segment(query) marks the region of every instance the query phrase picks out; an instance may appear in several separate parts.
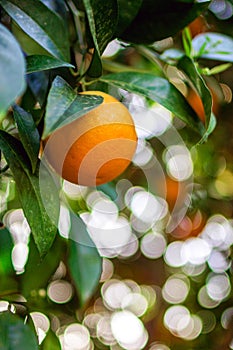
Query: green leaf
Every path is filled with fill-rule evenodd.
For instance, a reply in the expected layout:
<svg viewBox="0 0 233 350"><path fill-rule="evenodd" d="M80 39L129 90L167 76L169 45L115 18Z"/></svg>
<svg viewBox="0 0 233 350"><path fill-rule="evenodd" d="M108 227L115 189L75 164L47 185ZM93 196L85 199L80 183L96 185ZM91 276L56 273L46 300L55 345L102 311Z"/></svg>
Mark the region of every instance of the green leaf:
<svg viewBox="0 0 233 350"><path fill-rule="evenodd" d="M106 1L100 0L83 0L83 4L84 4L87 15L89 25L95 47L100 57L108 43L112 40L116 28L117 22L117 4L115 0L110 0Z"/></svg>
<svg viewBox="0 0 233 350"><path fill-rule="evenodd" d="M69 43L67 30L61 17L51 10L40 1L38 0L0 0L0 4L9 15L22 29L29 36L53 56L64 61L69 61Z"/></svg>
<svg viewBox="0 0 233 350"><path fill-rule="evenodd" d="M183 95L165 78L159 77L149 73L122 72L122 73L111 74L103 76L100 80L104 82L143 96L155 101L162 105L173 113L179 118L196 131L202 134L204 132L204 128L198 117L194 111L187 102Z"/></svg>
<svg viewBox="0 0 233 350"><path fill-rule="evenodd" d="M202 58L222 61L233 62L233 39L227 35L216 33L206 32L208 33L202 33L196 36L192 41L192 45L195 52L195 58Z"/></svg>
<svg viewBox="0 0 233 350"><path fill-rule="evenodd" d="M117 0L118 8L118 22L115 34L117 36L124 32L133 20L134 18L137 14L143 2L143 0Z"/></svg>
<svg viewBox="0 0 233 350"><path fill-rule="evenodd" d="M91 62L89 68L88 66L87 74L90 78L95 79L99 78L102 74L103 71L102 66L102 61L96 49L95 48Z"/></svg>
<svg viewBox="0 0 233 350"><path fill-rule="evenodd" d="M50 250L42 261L35 244L33 240L30 240L29 251L29 255L27 263L25 268L25 272L20 276L21 291L26 298L29 297L32 290L38 290L42 288L46 288L49 280L58 267L61 260L65 251L63 239L58 235L57 235ZM40 276L40 278L37 277Z"/></svg>
<svg viewBox="0 0 233 350"><path fill-rule="evenodd" d="M2 276L12 274L14 271L12 263L11 254L13 246L13 243L11 235L7 228L2 228L4 229L0 229L0 269L1 283L2 281Z"/></svg>
<svg viewBox="0 0 233 350"><path fill-rule="evenodd" d="M42 55L30 55L32 56L27 56L26 61L27 67L26 72L29 73L46 70L52 69L60 67L70 67L75 68L72 64L62 61L53 57Z"/></svg>
<svg viewBox="0 0 233 350"><path fill-rule="evenodd" d="M144 0L140 9L137 15L134 19L129 27L120 35L120 39L139 44L151 44L156 41L172 36L178 33L178 31L182 29L191 22L207 8L211 1L206 1L199 3L193 1L173 0Z"/></svg>
<svg viewBox="0 0 233 350"><path fill-rule="evenodd" d="M32 167L32 171L35 172L38 161L38 157L40 146L40 136L35 124L34 120L31 114L27 112L23 109L17 105L13 105L13 113L15 121L16 121L19 133L20 139L24 147L31 162Z"/></svg>
<svg viewBox="0 0 233 350"><path fill-rule="evenodd" d="M57 232L57 226L59 211L59 197L57 189L53 179L48 171L43 164L37 167L36 172L32 175L30 168L30 162L20 141L16 139L9 134L1 130L0 131L0 148L2 151L11 170L16 183L19 198L21 202L24 213L31 228L34 239L41 256L44 256L50 248L53 242ZM46 210L44 204L44 203L46 203ZM39 177L39 170L40 172L40 180Z"/></svg>
<svg viewBox="0 0 233 350"><path fill-rule="evenodd" d="M2 312L0 315L0 350L11 350L15 349L20 350L39 350L37 338L34 331L26 324L25 325L24 320L15 315L8 312Z"/></svg>
<svg viewBox="0 0 233 350"><path fill-rule="evenodd" d="M19 45L12 34L2 25L0 24L0 83L0 119L6 112L10 105L14 102L16 98L22 94L26 86L24 77L25 73L25 63L24 58Z"/></svg>
<svg viewBox="0 0 233 350"><path fill-rule="evenodd" d="M99 96L83 95L77 95L67 82L60 77L58 75L54 80L50 89L47 101L44 131L42 136L44 139L51 133L55 130L63 126L68 124L73 121L82 116L103 102L103 98Z"/></svg>
<svg viewBox="0 0 233 350"><path fill-rule="evenodd" d="M60 342L58 338L55 334L55 333L50 330L47 334L44 340L43 341L41 348L43 350L61 350L61 347Z"/></svg>
<svg viewBox="0 0 233 350"><path fill-rule="evenodd" d="M179 61L177 67L183 71L186 75L191 83L194 87L199 95L202 101L205 113L205 119L206 131L204 135L203 136L202 141L206 140L211 132L212 132L216 124L214 115L212 113L212 98L211 94L202 77L198 72L198 71L193 60L187 56L183 56Z"/></svg>
<svg viewBox="0 0 233 350"><path fill-rule="evenodd" d="M69 245L69 254L68 263L71 275L78 293L81 307L88 301L95 291L99 281L102 269L102 260L87 231L85 225L79 216L75 216L72 212L71 215L71 227Z"/></svg>

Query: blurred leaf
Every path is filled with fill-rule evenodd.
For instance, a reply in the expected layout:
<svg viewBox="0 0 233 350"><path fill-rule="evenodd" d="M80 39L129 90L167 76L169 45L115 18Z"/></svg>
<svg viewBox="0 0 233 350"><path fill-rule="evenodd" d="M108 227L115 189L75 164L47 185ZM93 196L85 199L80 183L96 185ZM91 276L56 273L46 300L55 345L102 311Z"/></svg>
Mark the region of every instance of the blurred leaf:
<svg viewBox="0 0 233 350"><path fill-rule="evenodd" d="M67 82L60 77L58 75L54 80L48 96L46 109L45 120L45 125L43 135L43 140L51 133L55 130L63 126L68 124L73 121L82 116L103 102L103 98L99 96L83 95L77 95Z"/></svg>
<svg viewBox="0 0 233 350"><path fill-rule="evenodd" d="M193 48L195 52L195 57L222 61L233 62L233 39L227 35L216 33L206 32L208 33L202 33L196 36L192 41Z"/></svg>
<svg viewBox="0 0 233 350"><path fill-rule="evenodd" d="M5 275L12 274L14 271L12 263L11 254L13 246L13 243L11 235L7 228L2 228L4 229L0 229L0 269L1 283L2 281L2 276Z"/></svg>
<svg viewBox="0 0 233 350"><path fill-rule="evenodd" d="M129 27L120 35L120 39L139 44L150 44L156 41L164 39L170 36L174 36L178 31L182 29L191 22L207 8L211 1L206 1L199 3L195 3L194 1L172 0L156 0L158 1L150 0L144 0L140 9L137 15L134 19Z"/></svg>
<svg viewBox="0 0 233 350"><path fill-rule="evenodd" d="M170 83L167 79L153 75L154 74L146 73L123 72L121 73L111 74L103 76L100 80L107 83L129 91L133 93L139 94L152 100L156 101L162 105L173 113L182 120L189 126L198 132L202 134L204 132L204 128L198 117L194 111L187 102L183 95L177 90L175 86Z"/></svg>
<svg viewBox="0 0 233 350"><path fill-rule="evenodd" d="M20 139L24 147L31 162L32 167L32 171L35 172L38 161L38 157L40 146L40 136L33 119L32 115L17 105L13 105L13 113L15 121L16 121L19 133Z"/></svg>
<svg viewBox="0 0 233 350"><path fill-rule="evenodd" d="M133 20L134 18L137 14L143 2L143 0L117 0L118 8L118 22L115 34L116 34L116 36L120 35L130 24Z"/></svg>
<svg viewBox="0 0 233 350"><path fill-rule="evenodd" d="M20 276L20 280L21 290L24 296L29 297L32 290L38 290L42 288L46 288L49 280L56 270L57 269L65 251L64 247L64 243L61 237L57 235L50 250L42 261L35 244L33 240L30 240L29 251L29 255L27 263L25 268L25 272Z"/></svg>
<svg viewBox="0 0 233 350"><path fill-rule="evenodd" d="M69 61L69 43L67 30L61 17L52 11L39 0L0 0L0 4L9 15L22 29L28 35L53 56L64 61Z"/></svg>
<svg viewBox="0 0 233 350"><path fill-rule="evenodd" d="M26 324L25 325L24 320L13 314L8 312L2 312L0 315L0 349L3 350L39 350L37 338L34 331Z"/></svg>
<svg viewBox="0 0 233 350"><path fill-rule="evenodd" d="M14 102L16 98L22 94L26 86L24 77L25 73L25 63L24 58L19 45L12 34L2 25L0 24L0 83L0 119L6 112L9 106Z"/></svg>
<svg viewBox="0 0 233 350"><path fill-rule="evenodd" d="M61 350L61 347L60 342L58 338L55 334L55 333L50 330L49 331L46 336L44 340L41 345L41 350Z"/></svg>
<svg viewBox="0 0 233 350"><path fill-rule="evenodd" d="M43 106L45 103L47 98L47 94L49 83L49 78L47 72L48 71L39 71L41 72L37 72L31 73L26 76L28 85L30 88L32 92L35 97L36 101L38 101L41 106Z"/></svg>
<svg viewBox="0 0 233 350"><path fill-rule="evenodd" d="M74 67L72 64L62 61L53 57L42 55L30 55L32 56L27 56L26 60L27 66L27 73L37 72L38 71L47 70L59 67Z"/></svg>
<svg viewBox="0 0 233 350"><path fill-rule="evenodd" d="M115 30L117 23L117 2L114 0L103 1L101 0L83 0L83 4L84 4L93 40L96 49L100 57L108 43L112 40Z"/></svg>
<svg viewBox="0 0 233 350"><path fill-rule="evenodd" d="M58 220L59 208L59 197L57 189L53 179L47 169L46 169L41 162L40 170L38 166L35 174L32 174L30 170L30 162L20 141L0 129L0 148L3 152L7 162L11 170L17 186L19 198L21 202L24 213L31 228L34 239L41 256L44 256L50 248L53 242L57 232L57 228L56 224ZM46 208L45 210L44 203L46 203ZM39 177L39 170L40 172L40 180ZM47 212L48 209L49 215Z"/></svg>
<svg viewBox="0 0 233 350"><path fill-rule="evenodd" d="M99 282L100 277L102 269L102 260L87 231L85 225L79 216L75 215L71 212L71 226L69 246L69 254L68 263L71 275L77 290L81 306L83 306L93 294L96 289Z"/></svg>
<svg viewBox="0 0 233 350"><path fill-rule="evenodd" d="M97 186L97 190L101 191L108 196L114 201L117 199L118 195L118 193L117 193L115 185L111 182L110 182Z"/></svg>
<svg viewBox="0 0 233 350"><path fill-rule="evenodd" d="M183 56L179 61L178 65L177 67L183 71L186 75L196 90L200 97L202 101L205 113L205 119L206 131L204 135L203 136L202 141L205 141L213 130L214 130L216 123L215 117L212 113L212 96L201 75L199 74L194 62L192 59L186 56Z"/></svg>

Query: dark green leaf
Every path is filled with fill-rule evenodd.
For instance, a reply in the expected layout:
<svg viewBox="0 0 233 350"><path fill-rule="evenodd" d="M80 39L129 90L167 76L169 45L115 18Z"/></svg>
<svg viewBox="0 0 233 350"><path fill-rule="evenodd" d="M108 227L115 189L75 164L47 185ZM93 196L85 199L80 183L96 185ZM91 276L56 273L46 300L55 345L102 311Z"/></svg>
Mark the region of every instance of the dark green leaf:
<svg viewBox="0 0 233 350"><path fill-rule="evenodd" d="M0 270L1 282L2 280L2 276L5 275L12 274L14 271L12 263L11 254L11 252L13 247L13 243L11 235L7 229L8 228L2 228L4 229L0 229Z"/></svg>
<svg viewBox="0 0 233 350"><path fill-rule="evenodd" d="M67 30L61 17L52 11L39 0L0 0L0 5L2 5L4 9L21 28L29 36L53 56L64 61L69 61L69 43Z"/></svg>
<svg viewBox="0 0 233 350"><path fill-rule="evenodd" d="M125 30L130 24L133 20L134 18L137 14L143 2L143 0L117 0L118 6L118 24L116 30L115 35L118 36L125 31Z"/></svg>
<svg viewBox="0 0 233 350"><path fill-rule="evenodd" d="M178 67L178 68L182 70L186 75L193 86L196 90L200 97L202 101L205 113L205 119L206 131L204 135L202 140L204 141L209 135L213 130L215 126L215 118L211 111L212 109L212 97L210 92L203 79L199 73L198 72L194 63L192 59L186 56L184 56L179 60Z"/></svg>
<svg viewBox="0 0 233 350"><path fill-rule="evenodd" d="M43 135L44 140L50 133L59 128L70 123L88 112L102 103L103 99L99 96L83 95L77 95L67 82L60 77L58 75L53 82L52 86L49 93L47 102L45 120L45 125Z"/></svg>
<svg viewBox="0 0 233 350"><path fill-rule="evenodd" d="M102 61L96 49L93 54L92 60L89 67L87 71L87 75L91 78L95 79L100 77L101 76L103 71L102 66Z"/></svg>
<svg viewBox="0 0 233 350"><path fill-rule="evenodd" d="M195 52L195 56L198 58L202 58L222 61L233 62L233 39L226 35L218 33L211 33L202 33L195 37L192 41L193 48Z"/></svg>
<svg viewBox="0 0 233 350"><path fill-rule="evenodd" d="M120 37L121 39L138 44L144 43L145 44L150 44L154 42L168 37L173 36L191 22L208 7L210 1L198 3L193 2L195 1L171 0L163 1L165 0L144 0L142 5L137 15L130 25Z"/></svg>
<svg viewBox="0 0 233 350"><path fill-rule="evenodd" d="M9 106L14 102L16 98L22 94L26 86L24 77L25 73L25 63L24 58L19 45L12 34L2 25L0 24L0 83L0 119L6 112Z"/></svg>
<svg viewBox="0 0 233 350"><path fill-rule="evenodd" d="M38 161L38 157L40 146L40 136L33 119L32 115L17 105L14 105L13 110L13 112L14 118L17 124L20 138L23 145L31 162L32 167L32 171L35 172Z"/></svg>
<svg viewBox="0 0 233 350"><path fill-rule="evenodd" d="M84 4L93 40L96 49L100 57L108 43L112 40L116 28L117 22L117 2L114 0L102 1L104 0L83 0L83 4Z"/></svg>
<svg viewBox="0 0 233 350"><path fill-rule="evenodd" d="M46 288L47 284L53 273L55 273L60 261L62 260L63 254L65 252L64 247L64 243L61 237L57 235L51 248L47 255L46 255L42 261L40 256L33 240L30 240L29 251L29 255L27 263L25 268L25 272L20 276L21 291L25 297L29 297L32 290L38 290L41 288ZM40 276L40 278L37 277Z"/></svg>
<svg viewBox="0 0 233 350"><path fill-rule="evenodd" d="M41 350L61 350L61 347L60 342L57 336L50 330L46 336L41 346Z"/></svg>
<svg viewBox="0 0 233 350"><path fill-rule="evenodd" d="M100 79L102 81L137 94L141 95L157 102L162 105L169 110L195 130L202 134L204 132L204 128L198 117L194 111L187 102L184 97L168 80L164 78L158 77L152 74L146 73L123 72L121 73L111 74L104 76Z"/></svg>
<svg viewBox="0 0 233 350"><path fill-rule="evenodd" d="M14 177L18 191L18 195L21 202L24 213L31 228L34 239L41 256L44 256L50 248L53 242L57 232L57 226L59 211L59 195L54 180L48 171L42 163L37 168L36 172L32 175L30 168L30 162L20 141L16 139L4 131L0 130L0 148L3 152L5 157Z"/></svg>
<svg viewBox="0 0 233 350"><path fill-rule="evenodd" d="M19 317L8 312L2 312L0 315L0 349L3 350L39 350L37 338L34 331L26 324L24 324L24 320L20 319Z"/></svg>
<svg viewBox="0 0 233 350"><path fill-rule="evenodd" d="M71 224L70 239L69 244L70 248L68 262L69 267L72 278L76 287L80 302L81 306L83 306L93 294L99 282L100 277L102 268L102 260L96 248L91 240L89 235L83 222L79 216L75 216L72 212L71 214Z"/></svg>
<svg viewBox="0 0 233 350"><path fill-rule="evenodd" d="M26 70L28 74L29 73L40 71L47 70L60 67L74 67L72 64L62 61L53 57L42 55L31 55L26 58L27 68Z"/></svg>

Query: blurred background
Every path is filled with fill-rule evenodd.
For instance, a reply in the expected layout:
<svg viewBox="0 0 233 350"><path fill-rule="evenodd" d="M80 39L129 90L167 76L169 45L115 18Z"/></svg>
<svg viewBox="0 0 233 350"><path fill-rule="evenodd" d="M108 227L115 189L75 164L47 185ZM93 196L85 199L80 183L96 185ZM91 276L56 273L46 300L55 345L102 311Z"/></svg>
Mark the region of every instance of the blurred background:
<svg viewBox="0 0 233 350"><path fill-rule="evenodd" d="M149 102L143 98L114 87L110 92L118 97L129 109L134 119L139 140L137 150L132 163L125 173L112 184L95 188L88 188L64 182L61 194L65 204L61 206L59 231L63 239L67 237L70 225L70 218L65 203L69 203L73 210L79 213L103 259L103 268L99 288L84 309L78 308L78 303L65 262L61 259L57 269L46 288L30 288L29 299L35 310L31 314L42 348L46 350L45 336L55 334L62 349L67 350L109 349L114 350L122 349L135 350L143 349L156 350L209 349L218 350L233 349L233 303L232 280L233 206L233 126L232 122L233 110L232 94L233 84L233 69L230 65L227 70L205 78L213 98L213 111L217 119L216 129L206 143L196 146L195 135L167 110L158 104ZM6 175L2 180L1 211L5 213L3 219L13 238L12 262L17 275L24 273L29 252L30 230L21 209L17 209L14 194L14 183ZM213 0L206 16L197 18L189 27L192 38L203 32L219 32L233 37L233 1ZM114 71L114 60L138 68L155 70L156 66L148 60L145 53L115 41L110 43L104 53L104 68L108 71ZM182 74L174 66L164 63L163 68L170 80L178 87L203 120L203 106L195 92L189 89ZM181 35L157 43L156 52L162 52L169 48L179 48L181 44ZM24 311L23 297L18 295L18 304L12 304L1 295L0 312L11 307ZM204 60L199 64L211 69L217 62Z"/></svg>

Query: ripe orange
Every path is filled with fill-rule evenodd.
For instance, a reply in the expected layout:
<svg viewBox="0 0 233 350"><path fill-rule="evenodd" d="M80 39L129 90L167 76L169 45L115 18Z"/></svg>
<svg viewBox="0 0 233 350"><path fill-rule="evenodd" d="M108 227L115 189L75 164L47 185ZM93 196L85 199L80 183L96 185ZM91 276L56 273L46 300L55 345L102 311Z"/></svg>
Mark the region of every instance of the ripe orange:
<svg viewBox="0 0 233 350"><path fill-rule="evenodd" d="M200 97L195 90L191 89L190 88L187 97L187 99L189 103L195 111L199 117L201 121L205 122L205 114L204 107L202 101ZM216 91L215 93L214 89L209 87L211 95L212 95L212 110L216 117L219 111L219 106L220 102L219 99L220 99Z"/></svg>
<svg viewBox="0 0 233 350"><path fill-rule="evenodd" d="M191 22L188 26L190 30L192 38L199 34L207 31L208 29L208 25L204 16L201 15Z"/></svg>
<svg viewBox="0 0 233 350"><path fill-rule="evenodd" d="M69 124L62 127L51 134L46 142L44 153L48 161L57 173L70 182L81 185L90 186L99 185L111 181L122 173L130 163L135 152L137 144L137 137L133 120L128 110L123 104L113 97L100 91L86 91L81 94L98 95L103 97L103 103L96 108Z"/></svg>

